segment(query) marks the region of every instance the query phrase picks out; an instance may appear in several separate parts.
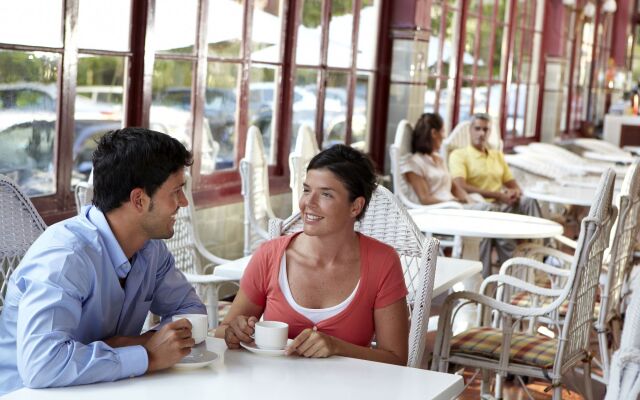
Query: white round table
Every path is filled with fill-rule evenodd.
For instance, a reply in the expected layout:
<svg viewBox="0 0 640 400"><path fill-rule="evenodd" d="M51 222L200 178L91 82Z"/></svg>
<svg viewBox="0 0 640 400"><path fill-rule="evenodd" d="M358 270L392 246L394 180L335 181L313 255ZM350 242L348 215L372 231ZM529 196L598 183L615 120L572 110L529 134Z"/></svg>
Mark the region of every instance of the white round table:
<svg viewBox="0 0 640 400"><path fill-rule="evenodd" d="M469 237L488 238L523 239L534 239L554 237L563 233L563 228L560 224L545 219L515 214L498 212L461 209L434 209L428 210L416 209L409 211L420 230L426 233L450 235L457 235Z"/></svg>
<svg viewBox="0 0 640 400"><path fill-rule="evenodd" d="M597 189L593 188L574 186L565 186L548 182L547 186L542 189L535 187L524 188L523 192L524 196L540 201L570 205L584 206L589 207L592 203Z"/></svg>

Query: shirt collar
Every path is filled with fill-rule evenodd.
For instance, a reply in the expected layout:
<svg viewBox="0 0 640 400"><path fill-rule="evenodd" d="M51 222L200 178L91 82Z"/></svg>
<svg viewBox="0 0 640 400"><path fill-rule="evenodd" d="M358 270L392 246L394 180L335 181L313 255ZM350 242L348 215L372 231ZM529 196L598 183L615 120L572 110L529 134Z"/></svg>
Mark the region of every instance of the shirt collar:
<svg viewBox="0 0 640 400"><path fill-rule="evenodd" d="M97 229L105 244L107 253L114 267L116 273L119 278L126 278L131 269L131 264L125 254L114 235L103 212L94 206L89 206L85 213L87 218Z"/></svg>
<svg viewBox="0 0 640 400"><path fill-rule="evenodd" d="M481 156L485 157L489 154L489 150L486 146L483 152L479 150L474 146L472 145L469 145L470 150L476 157Z"/></svg>

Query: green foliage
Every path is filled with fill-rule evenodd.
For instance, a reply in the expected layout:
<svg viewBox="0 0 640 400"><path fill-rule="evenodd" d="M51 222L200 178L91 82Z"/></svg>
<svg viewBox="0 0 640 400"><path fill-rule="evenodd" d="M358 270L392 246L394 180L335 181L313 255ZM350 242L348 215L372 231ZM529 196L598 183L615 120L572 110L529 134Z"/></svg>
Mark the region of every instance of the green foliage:
<svg viewBox="0 0 640 400"><path fill-rule="evenodd" d="M7 51L0 51L0 71L3 71L0 75L0 83L27 82L55 83L57 79L58 64L60 58L58 54L37 52Z"/></svg>
<svg viewBox="0 0 640 400"><path fill-rule="evenodd" d="M91 56L87 57L80 57L78 63L77 86L99 85L114 86L122 86L124 75L124 58L120 57L100 56Z"/></svg>

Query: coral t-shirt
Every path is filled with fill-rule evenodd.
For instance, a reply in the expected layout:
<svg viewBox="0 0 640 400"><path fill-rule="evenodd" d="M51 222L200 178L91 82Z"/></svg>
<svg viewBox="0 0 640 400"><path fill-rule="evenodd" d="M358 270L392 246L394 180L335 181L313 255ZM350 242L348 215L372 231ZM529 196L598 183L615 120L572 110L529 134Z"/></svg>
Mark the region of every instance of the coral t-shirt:
<svg viewBox="0 0 640 400"><path fill-rule="evenodd" d="M254 304L264 307L263 320L283 321L289 324L289 337L294 338L305 329L315 327L319 331L356 345L369 346L374 336L374 309L386 307L405 297L408 294L399 257L393 248L368 236L359 234L360 254L360 282L355 296L350 304L341 312L316 324L293 309L288 303L281 290L278 280L281 261L286 249L296 234L274 239L264 243L253 255L240 283L241 289Z"/></svg>

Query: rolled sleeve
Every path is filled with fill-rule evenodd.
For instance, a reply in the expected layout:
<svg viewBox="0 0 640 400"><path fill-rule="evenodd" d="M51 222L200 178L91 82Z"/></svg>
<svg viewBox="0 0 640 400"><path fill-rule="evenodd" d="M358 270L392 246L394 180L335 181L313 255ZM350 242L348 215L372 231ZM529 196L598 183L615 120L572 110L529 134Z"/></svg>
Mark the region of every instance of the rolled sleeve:
<svg viewBox="0 0 640 400"><path fill-rule="evenodd" d="M270 266L268 254L270 246L267 242L259 247L259 248L252 257L246 269L240 282L240 287L249 300L255 304L262 307L266 305L268 287L269 285L269 277L268 270Z"/></svg>
<svg viewBox="0 0 640 400"><path fill-rule="evenodd" d="M503 170L502 183L505 183L515 179L507 163L506 162L502 153L500 153L500 162L502 166Z"/></svg>
<svg viewBox="0 0 640 400"><path fill-rule="evenodd" d="M142 375L148 370L148 354L143 346L128 346L114 349L120 360L121 370L121 378L133 377Z"/></svg>
<svg viewBox="0 0 640 400"><path fill-rule="evenodd" d="M452 178L453 179L460 177L466 180L467 178L467 174L465 162L464 149L457 149L450 154L449 159L449 171Z"/></svg>
<svg viewBox="0 0 640 400"><path fill-rule="evenodd" d="M151 306L151 311L156 314L162 316L162 321L161 326L169 322L173 315L182 314L207 314L206 308L196 293L194 288L180 271L176 269L174 259L165 246L164 258L158 269L156 277L156 285Z"/></svg>

